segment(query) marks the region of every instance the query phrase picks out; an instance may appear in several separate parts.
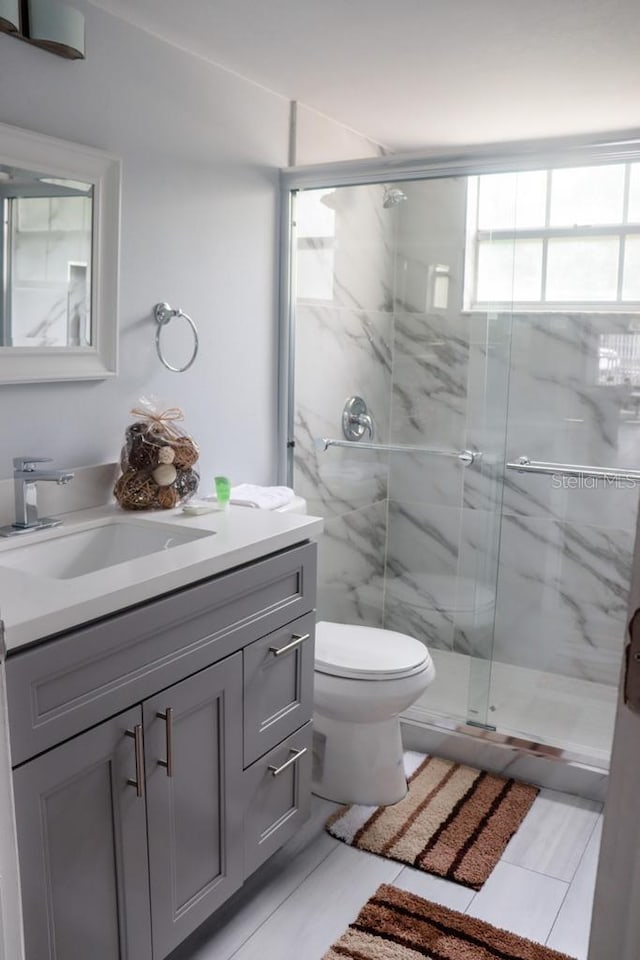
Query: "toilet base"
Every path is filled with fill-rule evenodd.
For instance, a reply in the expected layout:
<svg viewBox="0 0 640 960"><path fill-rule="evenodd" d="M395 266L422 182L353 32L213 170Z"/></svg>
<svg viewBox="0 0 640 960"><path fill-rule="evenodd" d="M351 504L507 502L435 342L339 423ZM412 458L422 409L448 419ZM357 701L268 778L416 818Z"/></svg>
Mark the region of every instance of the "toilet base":
<svg viewBox="0 0 640 960"><path fill-rule="evenodd" d="M313 762L312 791L320 797L337 802L376 806L396 803L406 795L407 787L403 764L403 751L399 719L395 717L381 722L357 723L333 719L316 713L314 717Z"/></svg>

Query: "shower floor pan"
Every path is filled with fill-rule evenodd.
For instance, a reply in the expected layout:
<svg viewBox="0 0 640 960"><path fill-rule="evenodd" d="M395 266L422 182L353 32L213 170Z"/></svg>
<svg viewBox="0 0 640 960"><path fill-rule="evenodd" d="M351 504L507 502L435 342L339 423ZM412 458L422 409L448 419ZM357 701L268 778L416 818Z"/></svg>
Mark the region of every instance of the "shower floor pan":
<svg viewBox="0 0 640 960"><path fill-rule="evenodd" d="M617 688L609 685L497 662L491 664L491 684L486 722L500 735L546 747L608 770L617 701ZM436 679L421 698L403 714L403 719L416 723L432 724L440 719L456 720L462 724L469 722L468 704L472 659L467 655L446 651L430 649L436 668Z"/></svg>

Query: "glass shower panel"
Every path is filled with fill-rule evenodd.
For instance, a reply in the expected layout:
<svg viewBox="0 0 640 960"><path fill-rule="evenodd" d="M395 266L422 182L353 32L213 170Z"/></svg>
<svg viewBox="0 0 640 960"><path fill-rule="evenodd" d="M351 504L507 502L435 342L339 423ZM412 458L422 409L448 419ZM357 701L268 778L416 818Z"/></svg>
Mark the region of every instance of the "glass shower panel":
<svg viewBox="0 0 640 960"><path fill-rule="evenodd" d="M395 242L394 325L391 395L391 441L414 448L415 454L391 453L389 461L389 497L384 626L417 636L428 645L436 666L437 678L423 697L406 713L409 719L428 722L444 717L460 722L487 723L501 495L505 444L504 423L508 382L509 318L504 312L469 310L466 304L465 267L468 202L468 178L460 177L397 183L407 198L398 212ZM416 452L420 449L466 452L466 456L437 457Z"/></svg>
<svg viewBox="0 0 640 960"><path fill-rule="evenodd" d="M319 618L382 627L413 635L430 647L438 678L404 717L413 722L486 726L549 751L604 766L608 763L622 651L639 487L627 474L640 469L640 327L637 284L640 163L452 177L297 191L295 331L295 398L290 443L293 483L312 511L325 517L325 534L320 544ZM368 405L360 442L344 439L344 406L356 396Z"/></svg>
<svg viewBox="0 0 640 960"><path fill-rule="evenodd" d="M309 512L325 518L325 531L319 545L318 619L382 627L384 607L384 566L387 533L388 453L393 325L392 280L395 209L385 209L383 184L300 190L296 196L294 329L295 343L293 422L291 426L292 482L297 493L307 499ZM358 396L366 402L373 436L363 435L362 444L347 441L343 433L343 413L347 399ZM366 450L366 441L379 445L382 449ZM322 438L344 444L325 447Z"/></svg>
<svg viewBox="0 0 640 960"><path fill-rule="evenodd" d="M572 301L566 309L541 302L528 304L521 299L512 315L506 418L507 454L501 513L489 718L499 731L606 766L609 756L622 649L639 488L624 479L568 476L563 466L591 465L612 470L640 467L640 420L635 396L640 394L640 351L637 317L614 308L588 309L591 300L615 300L618 271L618 240L593 236L585 240L559 239L547 230L544 287L547 301ZM573 170L553 172L547 177L553 201L549 216L579 222L592 217L592 209L579 211L589 183L590 169L585 169L572 181ZM595 169L600 180L611 185L611 205L617 209L620 167ZM552 465L548 473L522 472L517 469L520 458ZM559 244L566 261L560 269Z"/></svg>
<svg viewBox="0 0 640 960"><path fill-rule="evenodd" d="M495 359L482 353L488 336L505 345L504 319L473 321L463 308L464 240L466 225L466 179L460 178L299 191L296 198L295 395L292 474L295 491L307 499L310 511L325 517L325 532L319 546L319 619L383 627L412 635L428 645L439 673L423 703L414 707L414 720L444 715L464 723L469 717L470 678L473 682L474 718L485 713L489 681L458 648L465 643L493 617L494 597L486 594L493 554L487 543L475 556L475 565L461 553L467 447L480 441L484 419L469 430L469 410L484 408L485 379L495 389L499 377L490 370ZM372 418L372 435L365 433L361 442L344 440L342 417L346 399L362 396ZM489 458L473 467L488 485L500 483ZM471 356L477 354L485 365L477 382L470 380ZM494 527L475 532L496 541Z"/></svg>
<svg viewBox="0 0 640 960"><path fill-rule="evenodd" d="M464 451L469 351L468 318L462 313L462 289L466 196L464 179L435 179L394 184L408 198L393 211L396 221L394 287L394 315L390 429L392 442L416 449ZM467 716L470 673L454 653L454 617L457 589L464 465L456 456L442 457L419 453L390 455L387 554L385 564L385 627L419 637L428 647L436 665L436 680L409 713L410 718L429 721L442 716L464 722Z"/></svg>

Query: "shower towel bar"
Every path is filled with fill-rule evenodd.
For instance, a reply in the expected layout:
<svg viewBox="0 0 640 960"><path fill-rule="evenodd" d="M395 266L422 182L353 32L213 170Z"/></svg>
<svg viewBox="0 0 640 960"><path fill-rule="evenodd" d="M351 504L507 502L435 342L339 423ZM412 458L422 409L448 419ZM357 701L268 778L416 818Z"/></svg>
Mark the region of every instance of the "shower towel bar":
<svg viewBox="0 0 640 960"><path fill-rule="evenodd" d="M613 481L619 480L640 483L640 470L628 470L612 468L604 468L586 465L566 464L550 462L534 461L525 456L521 456L517 461L506 463L507 468L513 470L524 473L531 473L570 477L601 479Z"/></svg>
<svg viewBox="0 0 640 960"><path fill-rule="evenodd" d="M479 451L464 450L460 451L405 445L385 444L373 442L353 441L330 438L321 438L316 441L316 446L325 452L329 447L340 447L372 451L427 454L437 456L457 459L465 465L472 465L481 455Z"/></svg>

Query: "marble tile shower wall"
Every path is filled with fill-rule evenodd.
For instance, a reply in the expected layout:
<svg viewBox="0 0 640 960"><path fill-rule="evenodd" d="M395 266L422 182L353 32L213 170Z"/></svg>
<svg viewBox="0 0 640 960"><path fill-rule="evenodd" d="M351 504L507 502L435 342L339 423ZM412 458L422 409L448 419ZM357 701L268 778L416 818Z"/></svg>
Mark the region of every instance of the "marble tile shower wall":
<svg viewBox="0 0 640 960"><path fill-rule="evenodd" d="M365 398L374 417L376 441L384 442L389 436L392 333L392 280L394 211L382 208L383 187L338 188L335 195L335 235L333 245L332 299L296 301L294 485L297 493L307 499L310 512L326 518L325 531L319 546L318 617L326 619L379 626L383 617L383 587L389 466L387 455L335 448L322 452L315 444L320 437L342 437L341 415L346 398L355 394ZM318 265L326 262L326 242L318 254Z"/></svg>
<svg viewBox="0 0 640 960"><path fill-rule="evenodd" d="M638 489L623 483L574 484L547 477L506 472L494 652L497 659L615 685L620 668L638 501ZM601 336L632 331L637 317L601 314L535 314L513 316L507 448L512 459L526 453L531 459L637 469L640 458L640 422L632 386L600 383Z"/></svg>
<svg viewBox="0 0 640 960"><path fill-rule="evenodd" d="M389 506L385 576L384 626L415 634L431 646L607 683L618 682L638 495L636 489L603 484L595 488L564 486L552 477L504 472L504 461L526 454L533 459L637 468L640 449L640 420L631 388L599 383L601 336L633 330L632 317L606 314L540 314L482 317L461 311L465 224L463 180L410 184L397 237L390 437L393 443L483 451L482 459L472 467L426 454L393 454L389 464ZM429 264L445 264L451 269L448 309L435 312L430 305Z"/></svg>

